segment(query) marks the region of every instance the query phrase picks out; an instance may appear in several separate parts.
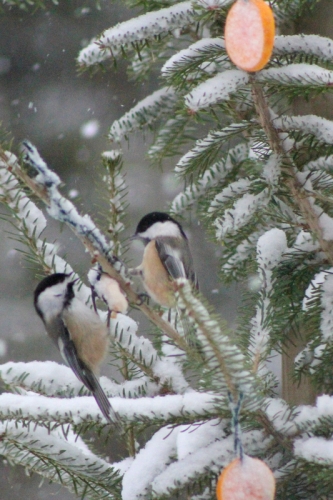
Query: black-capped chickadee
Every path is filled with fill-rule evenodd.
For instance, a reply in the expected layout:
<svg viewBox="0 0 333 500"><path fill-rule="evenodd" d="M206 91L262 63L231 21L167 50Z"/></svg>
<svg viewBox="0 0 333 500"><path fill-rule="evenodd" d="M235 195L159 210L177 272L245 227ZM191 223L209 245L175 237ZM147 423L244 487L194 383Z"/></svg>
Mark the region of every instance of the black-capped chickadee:
<svg viewBox="0 0 333 500"><path fill-rule="evenodd" d="M117 424L119 418L117 414L112 408L98 381L97 375L100 364L107 353L109 342L107 328L96 313L75 296L73 287L77 280L73 279L70 274L56 273L43 279L38 285L34 293L34 303L36 311L41 318L48 334L60 351L63 358L77 377L92 393L104 417L110 422Z"/></svg>
<svg viewBox="0 0 333 500"><path fill-rule="evenodd" d="M193 266L193 261L187 238L180 224L166 213L160 212L153 212L144 216L140 221L132 238L141 240L145 245L143 259L141 265L135 269L133 274L139 274L143 281L144 286L150 296L160 305L170 308L175 306L175 299L173 281L179 278L185 278L191 281L196 288L198 288L198 284Z"/></svg>
<svg viewBox="0 0 333 500"><path fill-rule="evenodd" d="M92 299L95 312L97 312L96 301L96 297L99 297L108 307L107 325L109 328L110 322L110 317L116 317L118 312L124 314L127 312L128 306L128 302L117 281L112 278L102 270L102 268L99 264L88 273L88 278L91 285L92 293Z"/></svg>

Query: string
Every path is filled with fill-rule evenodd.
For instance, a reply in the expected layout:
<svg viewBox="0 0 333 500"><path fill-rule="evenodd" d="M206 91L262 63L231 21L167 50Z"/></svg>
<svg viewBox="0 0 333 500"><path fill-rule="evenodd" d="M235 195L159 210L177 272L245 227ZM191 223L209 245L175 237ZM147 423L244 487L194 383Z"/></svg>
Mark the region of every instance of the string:
<svg viewBox="0 0 333 500"><path fill-rule="evenodd" d="M234 438L234 448L235 454L242 462L244 454L241 438L241 430L239 420L239 415L242 404L243 398L243 393L239 393L238 399L236 403L234 401L231 392L228 391L229 406L231 411L232 419L232 427Z"/></svg>

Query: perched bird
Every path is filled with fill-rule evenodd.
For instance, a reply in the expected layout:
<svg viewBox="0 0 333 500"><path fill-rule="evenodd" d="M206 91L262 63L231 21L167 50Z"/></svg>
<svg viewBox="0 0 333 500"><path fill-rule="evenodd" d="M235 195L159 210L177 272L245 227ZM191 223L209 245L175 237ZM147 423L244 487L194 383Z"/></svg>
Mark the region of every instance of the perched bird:
<svg viewBox="0 0 333 500"><path fill-rule="evenodd" d="M115 317L118 312L125 314L128 308L128 302L125 295L120 288L118 282L105 273L99 264L98 267L92 268L88 274L88 278L91 285L92 293L92 299L95 312L97 312L96 301L96 297L98 297L105 302L108 307L107 327L110 327L110 316Z"/></svg>
<svg viewBox="0 0 333 500"><path fill-rule="evenodd" d="M117 414L112 408L98 381L97 375L99 367L107 352L109 342L107 328L96 313L75 296L73 287L77 280L73 280L71 274L55 273L43 279L38 285L34 293L34 307L41 318L48 334L60 351L63 358L77 377L92 393L102 413L107 420L116 424L119 418Z"/></svg>
<svg viewBox="0 0 333 500"><path fill-rule="evenodd" d="M187 238L180 224L166 213L160 212L153 212L144 216L140 221L132 238L141 240L145 245L142 263L139 267L134 270L134 274L139 274L148 293L158 304L170 308L175 306L175 301L173 281L179 278L185 278L191 281L196 288L198 288L198 284L194 270L192 257Z"/></svg>

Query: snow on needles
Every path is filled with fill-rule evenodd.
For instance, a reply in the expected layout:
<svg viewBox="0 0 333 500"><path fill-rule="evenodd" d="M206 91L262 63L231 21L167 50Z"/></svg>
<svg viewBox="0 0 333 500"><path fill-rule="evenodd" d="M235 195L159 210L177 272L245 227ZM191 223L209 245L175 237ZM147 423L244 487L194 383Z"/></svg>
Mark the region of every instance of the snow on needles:
<svg viewBox="0 0 333 500"><path fill-rule="evenodd" d="M141 449L132 465L124 475L123 479L122 500L133 500L144 497L150 488L152 480L165 469L172 456L176 453L177 435L180 429L176 428L172 432L170 428L163 428L157 431L143 449Z"/></svg>
<svg viewBox="0 0 333 500"><path fill-rule="evenodd" d="M288 131L299 130L306 134L312 134L319 140L326 143L331 144L333 143L333 122L324 118L314 115L304 115L300 116L282 116L278 118L273 118L273 124L275 128L288 132Z"/></svg>
<svg viewBox="0 0 333 500"><path fill-rule="evenodd" d="M267 320L270 301L270 296L273 286L272 277L274 268L278 265L287 249L287 240L284 231L276 228L273 228L262 235L259 239L257 245L257 258L259 273L262 283L262 287L260 293L260 301L256 308L256 313L251 322L252 323L250 344L250 348L254 360L260 361L261 357L265 357L265 352L269 339L270 331ZM259 365L259 369L264 370L266 365Z"/></svg>
<svg viewBox="0 0 333 500"><path fill-rule="evenodd" d="M240 70L233 69L218 74L195 87L190 93L185 96L185 104L191 111L197 111L200 109L205 108L220 101L229 99L230 94L234 92L239 88L249 82L249 74Z"/></svg>
<svg viewBox="0 0 333 500"><path fill-rule="evenodd" d="M322 37L318 35L306 35L302 34L298 35L276 36L273 51L274 56L288 55L295 53L302 53L319 57L321 59L328 61L333 61L333 47L331 38Z"/></svg>
<svg viewBox="0 0 333 500"><path fill-rule="evenodd" d="M21 227L24 225L30 237L34 235L37 239L46 227L46 219L41 211L28 197L21 188L17 180L14 176L8 169L8 165L12 165L17 162L16 156L9 152L5 152L7 162L0 160L0 199L4 198L7 202L10 208L14 210L21 221Z"/></svg>
<svg viewBox="0 0 333 500"><path fill-rule="evenodd" d="M24 155L24 161L36 170L38 182L46 189L49 198L48 203L49 205L47 210L51 217L61 222L65 222L68 226L72 228L79 237L88 239L94 249L106 256L115 269L126 279L125 269L123 264L111 254L113 243L107 241L105 237L96 226L88 215L81 216L72 202L68 200L59 192L57 188L60 182L58 176L51 171L40 156L36 148L29 141L25 141L21 144Z"/></svg>
<svg viewBox="0 0 333 500"><path fill-rule="evenodd" d="M3 198L15 214L18 228L22 233L26 233L29 239L34 241L35 247L35 251L39 256L46 266L59 272L72 272L71 266L63 259L57 255L58 247L56 243L48 243L40 237L46 226L46 219L42 211L27 196L14 175L9 171L9 167L20 168L16 156L9 152L5 152L6 161L0 160L0 199ZM41 165L41 170L46 174L46 182L52 182L52 180L58 184L59 177L51 172L46 173L47 168L44 162ZM84 286L80 292L82 296L86 290ZM34 179L40 182L40 177L37 175ZM36 157L32 155L32 161L35 161Z"/></svg>
<svg viewBox="0 0 333 500"><path fill-rule="evenodd" d="M153 38L165 32L170 32L178 28L181 28L193 22L194 14L191 1L186 1L175 4L169 7L147 13L119 24L107 30L96 40L96 39L80 52L78 59L79 64L89 66L95 64L118 54L122 47L132 48L132 44L138 42ZM100 50L96 51L98 45Z"/></svg>
<svg viewBox="0 0 333 500"><path fill-rule="evenodd" d="M306 438L297 439L294 444L294 452L296 456L305 460L312 463L325 464L332 466L333 462L333 440L322 438L324 437L312 437Z"/></svg>
<svg viewBox="0 0 333 500"><path fill-rule="evenodd" d="M161 73L163 77L167 76L175 71L184 64L190 59L194 59L199 56L203 54L203 51L208 51L212 48L223 50L225 49L225 41L221 38L204 38L199 40L185 49L179 51L168 59L161 69Z"/></svg>
<svg viewBox="0 0 333 500"><path fill-rule="evenodd" d="M177 100L177 95L172 87L163 87L142 100L135 106L126 113L120 119L115 121L112 125L109 132L109 138L113 141L120 142L123 137L129 132L152 123L162 114L166 112L174 105Z"/></svg>
<svg viewBox="0 0 333 500"><path fill-rule="evenodd" d="M2 439L0 445L0 452L6 450L3 455L8 456L8 449L6 449L9 441L19 441L21 446L25 446L30 450L43 451L43 455L48 455L54 459L65 464L70 468L72 467L76 469L89 467L90 475L100 476L106 473L112 475L112 468L109 463L92 453L81 438L73 432L69 425L65 436L61 429L52 429L35 426L32 431L24 424L17 422L7 422L0 424ZM36 455L27 453L30 463L24 464L32 468L34 460L38 461L38 451Z"/></svg>
<svg viewBox="0 0 333 500"><path fill-rule="evenodd" d="M48 422L52 421L61 425L70 422L77 424L84 422L95 422L99 419L105 422L92 396L86 396L70 398L52 398L29 393L22 395L3 393L0 397L0 416L5 419L18 418L24 418L36 422L44 421ZM174 417L187 415L191 418L199 420L205 416L207 412L212 412L216 406L222 404L216 402L216 396L209 393L199 393L192 390L183 395L171 395L128 399L117 397L112 397L112 406L125 422L137 422L150 420L154 421L159 420L164 421Z"/></svg>
<svg viewBox="0 0 333 500"><path fill-rule="evenodd" d="M331 86L333 82L333 71L328 70L318 66L302 63L304 64L293 64L277 68L270 68L259 72L256 79L261 82L278 83L303 86L313 85L314 86Z"/></svg>

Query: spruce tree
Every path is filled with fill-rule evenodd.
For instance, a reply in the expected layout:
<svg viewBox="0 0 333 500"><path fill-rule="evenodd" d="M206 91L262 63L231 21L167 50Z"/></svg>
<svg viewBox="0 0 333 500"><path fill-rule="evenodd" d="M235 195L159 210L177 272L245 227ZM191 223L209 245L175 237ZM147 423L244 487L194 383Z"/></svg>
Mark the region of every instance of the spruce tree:
<svg viewBox="0 0 333 500"><path fill-rule="evenodd" d="M159 71L159 87L110 126L109 137L113 150L102 154L111 199L109 221L110 241L102 234L89 216L83 215L61 193L61 180L44 162L34 145L24 142L19 153L17 146L2 147L0 169L1 182L0 199L10 210L13 224L36 266L45 273L76 270L58 254L57 246L42 237L47 221L44 214L68 225L96 262L120 284L132 306L148 317L154 328L154 338L150 340L131 317L119 314L111 324L112 362L118 362L123 380L120 384L102 377L101 383L122 421L122 432L117 437L128 448L122 461L112 464L92 450L85 441L87 431L114 437L116 429L103 420L88 394L68 368L52 363L8 363L0 367L1 380L11 392L0 395L1 432L0 453L13 464L20 464L50 480L64 484L80 498L105 499L165 498L178 496L196 499L214 499L217 475L235 458L235 414L232 402L243 399L239 415L243 453L266 461L277 477L277 499L324 499L333 497L333 397L332 357L333 261L333 122L316 115L293 116L292 105L296 97L310 98L332 90L332 40L315 35L276 35L272 57L264 70L252 74L236 69L225 51L224 25L232 0L201 0L185 1L127 0L128 7L141 9L133 19L107 29L78 54L79 69L114 71L122 57L127 60L129 76L138 82ZM175 283L178 308L191 324L192 341L187 343L179 315L146 304L134 290L123 256L122 233L127 201L123 166L118 144L128 139L135 130L153 129L156 135L146 154L155 166L170 156L175 163L174 175L185 188L170 204L170 213L178 219L194 210L215 243L223 248L219 274L225 283L252 280L255 286L245 292L237 328L231 332L201 294L194 291L185 279ZM313 7L316 0L276 0L271 2L279 32ZM268 364L274 351L280 352L284 360L291 359L292 373L285 374L282 398L277 395L277 381ZM287 396L291 378L318 397L310 402L297 395L300 406ZM90 302L90 289L82 283L78 292L83 300ZM301 346L296 357L290 354L295 343Z"/></svg>

